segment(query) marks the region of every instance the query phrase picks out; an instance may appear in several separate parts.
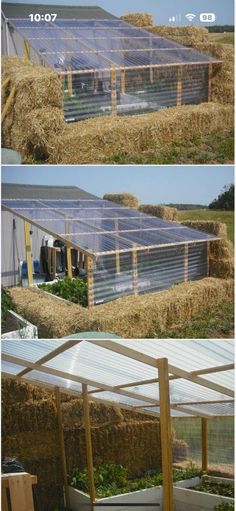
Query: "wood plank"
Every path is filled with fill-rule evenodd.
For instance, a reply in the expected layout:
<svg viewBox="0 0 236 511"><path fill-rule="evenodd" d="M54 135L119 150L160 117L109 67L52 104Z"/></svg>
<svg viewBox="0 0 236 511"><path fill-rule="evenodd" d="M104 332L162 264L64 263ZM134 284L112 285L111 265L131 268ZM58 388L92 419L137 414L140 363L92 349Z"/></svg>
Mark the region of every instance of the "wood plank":
<svg viewBox="0 0 236 511"><path fill-rule="evenodd" d="M202 418L201 421L201 439L202 459L202 470L206 472L207 472L208 466L208 422L206 418Z"/></svg>
<svg viewBox="0 0 236 511"><path fill-rule="evenodd" d="M25 243L26 254L27 268L28 284L30 287L33 283L33 278L32 263L31 244L30 225L31 224L27 221L24 221L24 225Z"/></svg>
<svg viewBox="0 0 236 511"><path fill-rule="evenodd" d="M125 94L126 92L126 74L125 70L121 70L121 90L122 94Z"/></svg>
<svg viewBox="0 0 236 511"><path fill-rule="evenodd" d="M12 474L9 478L9 487L11 507L11 511L34 511L34 505L33 500L32 487L30 478L30 474L20 473Z"/></svg>
<svg viewBox="0 0 236 511"><path fill-rule="evenodd" d="M111 103L112 115L116 115L117 113L117 100L116 81L116 73L115 69L112 69L110 73L111 81Z"/></svg>
<svg viewBox="0 0 236 511"><path fill-rule="evenodd" d="M170 403L168 371L168 359L164 358L158 360L159 391L160 405L160 418L161 440L161 454L162 462L163 484L163 511L174 511L173 485L172 468L172 439L171 420Z"/></svg>
<svg viewBox="0 0 236 511"><path fill-rule="evenodd" d="M91 309L94 307L94 286L93 269L94 267L93 260L91 257L87 256L87 281L88 301L88 308Z"/></svg>
<svg viewBox="0 0 236 511"><path fill-rule="evenodd" d="M70 280L72 280L72 266L71 251L71 247L70 245L66 245L66 249L67 263L67 275Z"/></svg>
<svg viewBox="0 0 236 511"><path fill-rule="evenodd" d="M84 426L85 430L86 448L87 467L90 493L91 509L93 511L93 503L96 497L94 480L93 459L92 444L91 431L90 418L89 413L89 409L88 390L87 385L83 384L82 386L83 402Z"/></svg>
<svg viewBox="0 0 236 511"><path fill-rule="evenodd" d="M177 73L177 103L176 101L177 106L183 105L182 104L182 99L183 81L182 83L183 77L183 68L181 67L179 67Z"/></svg>
<svg viewBox="0 0 236 511"><path fill-rule="evenodd" d="M2 511L9 511L8 501L7 496L7 490L6 481L2 480L1 487L1 507Z"/></svg>
<svg viewBox="0 0 236 511"><path fill-rule="evenodd" d="M24 40L24 57L28 60L30 60L30 46L28 41L26 40Z"/></svg>
<svg viewBox="0 0 236 511"><path fill-rule="evenodd" d="M57 413L58 431L60 450L61 465L65 495L65 500L66 506L69 510L70 505L69 488L67 478L67 470L66 455L65 451L64 432L63 428L62 419L61 402L60 389L57 387L55 387L55 400Z"/></svg>

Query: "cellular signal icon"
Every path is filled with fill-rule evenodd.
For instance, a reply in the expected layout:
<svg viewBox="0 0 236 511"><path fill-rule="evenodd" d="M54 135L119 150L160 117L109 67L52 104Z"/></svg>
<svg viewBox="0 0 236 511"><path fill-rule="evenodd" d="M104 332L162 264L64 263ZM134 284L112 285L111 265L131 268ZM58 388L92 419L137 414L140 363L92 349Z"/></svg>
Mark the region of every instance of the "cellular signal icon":
<svg viewBox="0 0 236 511"><path fill-rule="evenodd" d="M197 16L195 14L189 13L191 14L186 14L185 16L190 22L194 20L193 19Z"/></svg>

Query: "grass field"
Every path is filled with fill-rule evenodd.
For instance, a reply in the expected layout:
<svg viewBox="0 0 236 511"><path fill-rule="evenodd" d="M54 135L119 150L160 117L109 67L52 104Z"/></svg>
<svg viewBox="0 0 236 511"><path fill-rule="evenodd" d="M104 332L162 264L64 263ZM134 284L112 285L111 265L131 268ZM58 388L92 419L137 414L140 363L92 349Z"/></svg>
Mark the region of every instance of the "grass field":
<svg viewBox="0 0 236 511"><path fill-rule="evenodd" d="M211 42L219 43L224 44L230 44L234 45L234 33L232 32L226 32L222 33L209 33L209 38Z"/></svg>
<svg viewBox="0 0 236 511"><path fill-rule="evenodd" d="M203 136L195 136L186 143L186 141L182 139L175 139L170 146L165 147L158 152L158 153L150 151L139 155L135 154L127 154L124 152L112 155L111 157L105 159L103 163L122 164L218 164L229 164L234 162L234 136L232 131L224 130L219 130Z"/></svg>
<svg viewBox="0 0 236 511"><path fill-rule="evenodd" d="M190 220L195 221L195 220L204 221L208 221L221 222L226 223L228 232L228 236L231 241L234 242L234 212L232 211L213 210L207 209L199 209L197 210L188 210L178 211L178 215L177 220L180 221Z"/></svg>

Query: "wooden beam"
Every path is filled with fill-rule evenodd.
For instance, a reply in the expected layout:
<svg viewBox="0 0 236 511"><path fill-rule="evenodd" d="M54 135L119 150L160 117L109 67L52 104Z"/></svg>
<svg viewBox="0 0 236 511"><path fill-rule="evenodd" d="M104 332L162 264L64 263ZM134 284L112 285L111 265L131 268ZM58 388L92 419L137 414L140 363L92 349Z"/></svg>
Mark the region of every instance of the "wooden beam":
<svg viewBox="0 0 236 511"><path fill-rule="evenodd" d="M6 88L7 86L10 82L10 77L9 77L5 79L2 84L2 88Z"/></svg>
<svg viewBox="0 0 236 511"><path fill-rule="evenodd" d="M32 263L31 244L30 225L30 223L24 220L25 245L26 252L27 272L28 282L29 286L33 285L33 278Z"/></svg>
<svg viewBox="0 0 236 511"><path fill-rule="evenodd" d="M189 248L188 243L185 243L184 248L184 282L187 282L188 280L188 276L189 258Z"/></svg>
<svg viewBox="0 0 236 511"><path fill-rule="evenodd" d="M159 392L160 406L160 419L161 441L162 472L163 476L163 511L174 511L173 487L172 466L172 440L171 419L170 404L169 387L168 358L158 359Z"/></svg>
<svg viewBox="0 0 236 511"><path fill-rule="evenodd" d="M61 464L63 480L63 484L65 493L65 500L66 508L70 508L69 488L67 478L67 471L66 456L65 449L64 434L62 421L61 402L60 390L59 387L55 387L55 400L57 413L58 429L59 438L60 452Z"/></svg>
<svg viewBox="0 0 236 511"><path fill-rule="evenodd" d="M7 99L2 111L2 123L5 118L10 108L14 98L16 92L16 88L17 87L13 86Z"/></svg>
<svg viewBox="0 0 236 511"><path fill-rule="evenodd" d="M72 280L72 266L71 251L71 247L70 245L66 245L67 264L67 275L70 280Z"/></svg>
<svg viewBox="0 0 236 511"><path fill-rule="evenodd" d="M208 102L212 101L212 78L213 68L213 64L211 63L209 64L208 65Z"/></svg>
<svg viewBox="0 0 236 511"><path fill-rule="evenodd" d="M24 40L24 57L28 60L30 60L30 46L28 41L26 40Z"/></svg>
<svg viewBox="0 0 236 511"><path fill-rule="evenodd" d="M138 295L138 266L137 253L135 249L132 252L132 266L133 284L133 291L134 295Z"/></svg>
<svg viewBox="0 0 236 511"><path fill-rule="evenodd" d="M205 472L207 472L208 466L208 422L206 418L201 418L201 439L202 459L202 470Z"/></svg>
<svg viewBox="0 0 236 511"><path fill-rule="evenodd" d="M94 479L93 460L92 444L91 431L89 409L88 390L87 385L83 384L82 386L83 402L84 426L85 430L86 448L87 466L90 494L91 507L91 511L93 511L93 503L96 499Z"/></svg>
<svg viewBox="0 0 236 511"><path fill-rule="evenodd" d="M126 72L123 68L123 70L121 70L121 93L124 94L126 93Z"/></svg>
<svg viewBox="0 0 236 511"><path fill-rule="evenodd" d="M94 267L93 260L91 257L87 256L87 265L86 263L87 269L87 282L88 302L88 308L91 309L94 307L94 282L93 271Z"/></svg>
<svg viewBox="0 0 236 511"><path fill-rule="evenodd" d="M178 106L182 105L182 99L183 81L182 83L183 75L183 68L181 67L179 67L177 73L177 98L176 105Z"/></svg>
<svg viewBox="0 0 236 511"><path fill-rule="evenodd" d="M110 73L111 83L111 103L112 115L117 115L117 100L116 81L116 70L114 69L112 69Z"/></svg>

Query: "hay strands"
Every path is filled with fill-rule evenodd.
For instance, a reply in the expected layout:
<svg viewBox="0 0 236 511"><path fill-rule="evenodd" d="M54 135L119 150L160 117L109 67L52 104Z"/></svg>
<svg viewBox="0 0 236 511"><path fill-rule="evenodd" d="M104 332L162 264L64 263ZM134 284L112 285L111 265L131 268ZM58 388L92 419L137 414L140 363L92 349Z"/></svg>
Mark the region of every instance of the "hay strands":
<svg viewBox="0 0 236 511"><path fill-rule="evenodd" d="M2 122L3 122L13 102L16 91L16 87L14 86L13 86L7 99L5 104L3 108L2 115Z"/></svg>

